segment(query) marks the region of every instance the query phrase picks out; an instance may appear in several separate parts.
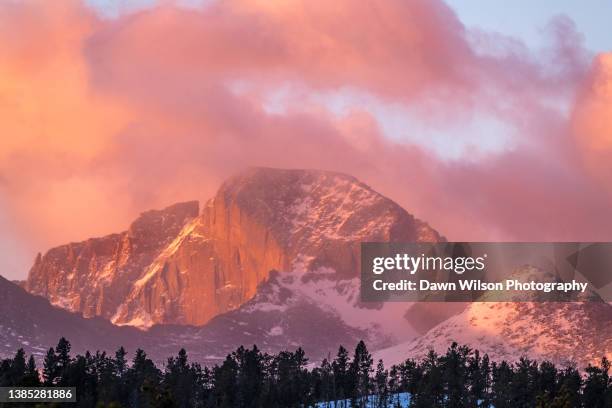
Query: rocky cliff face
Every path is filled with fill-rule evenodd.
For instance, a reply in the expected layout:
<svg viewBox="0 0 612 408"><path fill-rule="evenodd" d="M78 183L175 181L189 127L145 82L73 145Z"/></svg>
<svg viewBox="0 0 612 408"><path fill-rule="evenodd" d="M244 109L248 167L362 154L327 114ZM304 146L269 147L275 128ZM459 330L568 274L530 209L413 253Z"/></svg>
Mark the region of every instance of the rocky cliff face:
<svg viewBox="0 0 612 408"><path fill-rule="evenodd" d="M441 239L436 231L412 216L399 206L352 177L338 173L309 170L283 170L258 168L242 173L223 184L214 198L207 203L198 218L190 211L183 217L174 217L176 228L159 230L152 226L140 234L126 233L56 248L37 261L30 274L26 287L30 292L47 296L54 304L91 315L100 315L111 318L116 324L146 327L159 323L203 325L215 316L237 308L255 295L257 287L273 270L291 271L297 268L303 271L325 270L328 280L331 273L337 279L349 279L357 276L359 268L359 241L435 241ZM139 236L138 245L127 237Z"/></svg>
<svg viewBox="0 0 612 408"><path fill-rule="evenodd" d="M65 245L51 249L44 256L38 255L24 286L28 292L48 298L52 304L72 311L81 312L85 317L100 316L109 318L114 315L119 304L123 302L133 284L140 276L142 272L172 241L187 223L198 215L198 202L179 203L160 211L149 211L142 214L125 232Z"/></svg>
<svg viewBox="0 0 612 408"><path fill-rule="evenodd" d="M359 242L366 240L394 241L437 240L439 235L424 223L416 219L396 204L349 176L336 173L308 170L258 169L250 170L225 182L214 198L206 204L200 217L185 226L177 238L145 272L135 285L124 303L113 318L114 323L147 326L157 323L203 324L218 314L235 309L255 295L257 287L273 270L292 271L299 262L301 268L312 269L326 267L334 270L339 277L356 276L359 268Z"/></svg>

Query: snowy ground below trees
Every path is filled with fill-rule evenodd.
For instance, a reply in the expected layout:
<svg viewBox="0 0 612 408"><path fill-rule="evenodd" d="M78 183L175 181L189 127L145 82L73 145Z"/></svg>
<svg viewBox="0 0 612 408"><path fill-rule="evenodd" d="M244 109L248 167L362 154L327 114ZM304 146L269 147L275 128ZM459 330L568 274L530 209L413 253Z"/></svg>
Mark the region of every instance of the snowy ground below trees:
<svg viewBox="0 0 612 408"><path fill-rule="evenodd" d="M410 395L407 393L400 393L394 395L390 397L385 408L405 408L409 407L410 399ZM315 405L316 408L353 408L351 405L350 400L338 400L340 401L320 402ZM380 407L377 395L373 395L368 397L368 401L365 408L376 408Z"/></svg>

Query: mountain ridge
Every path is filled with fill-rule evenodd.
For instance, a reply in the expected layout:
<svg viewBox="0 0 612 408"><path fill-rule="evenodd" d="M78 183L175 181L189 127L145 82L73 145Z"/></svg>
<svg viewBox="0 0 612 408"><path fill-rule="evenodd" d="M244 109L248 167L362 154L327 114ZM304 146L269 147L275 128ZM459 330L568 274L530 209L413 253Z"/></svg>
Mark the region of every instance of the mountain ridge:
<svg viewBox="0 0 612 408"><path fill-rule="evenodd" d="M359 241L434 241L445 239L426 223L415 218L400 206L353 177L342 173L317 170L250 168L225 181L198 214L197 201L179 204L160 211L144 212L127 232L54 248L36 260L25 285L29 292L48 297L54 305L83 313L85 317L101 315L119 325L129 325L146 328L156 324L203 325L215 316L238 308L254 296L258 286L272 270L292 271L298 263L306 264L306 269L329 268L336 273L335 279L349 279L359 275ZM169 228L160 230L160 217L174 219ZM176 209L188 209L175 214ZM144 233L129 234L132 230Z"/></svg>
<svg viewBox="0 0 612 408"><path fill-rule="evenodd" d="M196 217L199 211L199 204L196 200L172 205L162 210L152 210L144 212L132 223L126 231L78 242L73 242L50 249L44 256L39 253L24 285L28 292L46 297L55 305L73 311L81 312L85 317L100 316L110 318L115 309L115 304L126 295L126 288L139 276L141 269L151 261L161 249L167 245L189 219Z"/></svg>
<svg viewBox="0 0 612 408"><path fill-rule="evenodd" d="M442 355L453 341L487 353L494 360L518 361L521 356L540 361L545 360L562 365L573 362L584 368L589 364L597 364L603 356L612 359L612 305L605 302L594 292L578 294L557 303L552 296L543 297L539 294L519 294L513 302L486 301L486 299L495 299L497 295L490 291L482 294L478 301L470 303L462 312L443 321L419 337L376 352L376 356L392 364L399 363L401 359L424 357L431 349ZM510 276L521 280L555 281L556 275L533 267L521 267Z"/></svg>
<svg viewBox="0 0 612 408"><path fill-rule="evenodd" d="M55 248L38 258L25 286L32 294L43 295L55 305L78 313L57 319L85 328L100 320L112 341L122 341L127 346L148 347L156 358L163 358L186 346L196 361L216 363L224 359L224 354L243 344L258 344L264 351L276 352L288 347L304 346L315 361L335 352L338 346L364 339L392 364L394 356L411 357L436 347L443 351L453 340L480 348L494 357L506 358L523 354L537 358L581 357L568 349L579 339L597 337L586 349L581 364L602 351L612 350L612 345L588 327L607 333L600 321L609 322L609 310L600 305L567 303L554 308L545 304L460 304L387 302L383 304L362 303L359 298L359 241L436 241L446 239L428 225L352 176L316 170L289 170L252 168L227 180L201 210L197 201L143 213L127 232ZM5 344L19 344L19 333L35 334L35 315L24 328L6 315L15 312L6 305L2 315L10 336ZM90 336L83 336L90 344L111 347ZM39 302L41 298L25 298L20 303ZM563 351L554 355L546 351L559 346ZM115 294L113 284L124 282ZM56 314L38 306L42 314ZM563 325L577 331L556 330ZM147 330L116 326L138 326ZM100 336L100 328L90 328ZM66 328L67 334L80 332ZM561 316L572 316L575 323Z"/></svg>

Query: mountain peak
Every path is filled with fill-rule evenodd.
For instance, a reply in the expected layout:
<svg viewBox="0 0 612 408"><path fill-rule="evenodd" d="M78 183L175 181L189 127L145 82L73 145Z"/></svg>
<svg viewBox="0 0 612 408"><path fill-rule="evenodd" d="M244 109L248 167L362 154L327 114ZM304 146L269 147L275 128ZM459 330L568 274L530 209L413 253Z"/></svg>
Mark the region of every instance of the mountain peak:
<svg viewBox="0 0 612 408"><path fill-rule="evenodd" d="M174 237L182 228L186 222L198 216L199 212L199 201L189 201L174 204L161 210L150 210L142 213L130 226L128 230L128 235L132 240L136 241L141 245L150 248L154 248L162 241L167 241L169 236Z"/></svg>
<svg viewBox="0 0 612 408"><path fill-rule="evenodd" d="M222 185L215 199L231 205L236 205L263 223L275 225L280 239L305 244L323 240L344 240L360 241L366 239L374 241L436 241L442 238L425 223L416 219L396 203L380 194L354 177L339 172L305 169L252 168L231 178Z"/></svg>
<svg viewBox="0 0 612 408"><path fill-rule="evenodd" d="M120 325L148 326L159 323L203 324L218 314L238 308L255 295L258 285L267 278L271 270L290 272L299 264L301 269L312 270L323 267L333 271L337 279L358 277L360 241L436 241L442 239L437 232L395 203L352 176L331 171L261 168L250 168L224 182L213 199L209 200L198 216L198 202L179 203L162 210L144 212L126 232L50 250L32 269L27 286L31 292L46 296L56 305L91 316L101 315Z"/></svg>
<svg viewBox="0 0 612 408"><path fill-rule="evenodd" d="M171 217L177 218L194 217L198 215L199 211L199 201L195 200L190 201L181 202L170 205L160 210L154 209L143 212L140 215L131 225L134 226L148 221L159 220L164 221Z"/></svg>

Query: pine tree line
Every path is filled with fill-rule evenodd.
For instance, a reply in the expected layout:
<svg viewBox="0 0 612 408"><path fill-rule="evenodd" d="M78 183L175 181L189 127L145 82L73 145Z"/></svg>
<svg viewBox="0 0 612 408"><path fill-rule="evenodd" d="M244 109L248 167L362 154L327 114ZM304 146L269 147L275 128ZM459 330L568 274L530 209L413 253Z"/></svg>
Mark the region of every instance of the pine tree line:
<svg viewBox="0 0 612 408"><path fill-rule="evenodd" d="M251 349L241 347L227 356L223 363L210 368L189 361L185 350L181 349L177 356L169 358L163 368L159 369L143 350L138 349L129 364L126 351L122 347L112 356L102 352L71 356L69 342L62 337L55 348L50 348L45 356L42 370L38 370L33 355L27 359L23 349L19 349L14 357L0 361L0 386L64 386L77 387L78 403L69 405L79 407L199 407L232 408L262 407L269 408L309 407L332 408L367 407L400 407L400 393L410 393L410 407L429 407L563 408L578 407L599 408L612 407L612 382L609 375L610 363L605 357L598 366L588 366L582 375L573 365L560 368L549 362L537 362L524 358L515 363L490 361L487 355L453 343L443 356L432 351L420 361L409 359L386 370L382 360L375 364L363 341L359 342L352 355L341 345L335 358L326 359L316 367L311 367L302 349L271 354L263 353L255 346Z"/></svg>

